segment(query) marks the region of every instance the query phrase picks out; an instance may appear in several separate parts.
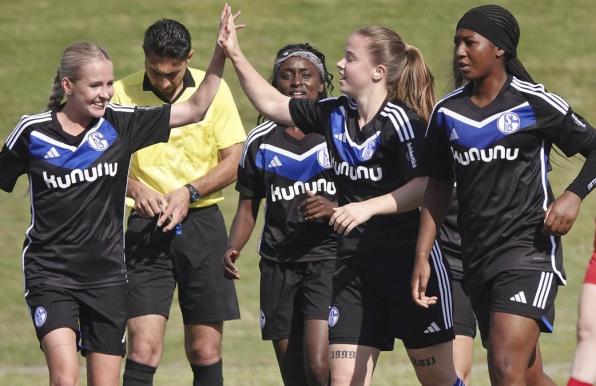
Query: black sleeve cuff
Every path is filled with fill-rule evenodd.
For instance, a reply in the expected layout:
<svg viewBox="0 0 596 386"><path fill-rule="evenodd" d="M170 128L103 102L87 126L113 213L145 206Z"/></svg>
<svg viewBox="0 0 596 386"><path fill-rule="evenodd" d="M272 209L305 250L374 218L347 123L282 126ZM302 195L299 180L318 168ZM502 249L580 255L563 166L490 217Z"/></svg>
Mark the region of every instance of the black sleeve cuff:
<svg viewBox="0 0 596 386"><path fill-rule="evenodd" d="M586 160L583 166L578 175L572 183L568 186L566 190L574 193L579 196L583 200L596 186L596 150L592 150L590 154L586 158Z"/></svg>

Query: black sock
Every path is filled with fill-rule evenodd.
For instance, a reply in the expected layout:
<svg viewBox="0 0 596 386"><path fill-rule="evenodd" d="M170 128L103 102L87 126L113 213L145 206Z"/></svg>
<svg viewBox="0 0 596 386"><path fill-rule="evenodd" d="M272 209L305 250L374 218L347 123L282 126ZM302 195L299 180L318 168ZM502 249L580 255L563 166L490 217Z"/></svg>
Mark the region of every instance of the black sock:
<svg viewBox="0 0 596 386"><path fill-rule="evenodd" d="M126 360L124 375L123 373L123 386L140 386L153 385L153 379L156 369L155 367L154 367L136 362L130 359Z"/></svg>
<svg viewBox="0 0 596 386"><path fill-rule="evenodd" d="M222 360L220 359L219 361L211 365L206 366L192 365L191 366L194 375L193 380L193 386L223 386Z"/></svg>

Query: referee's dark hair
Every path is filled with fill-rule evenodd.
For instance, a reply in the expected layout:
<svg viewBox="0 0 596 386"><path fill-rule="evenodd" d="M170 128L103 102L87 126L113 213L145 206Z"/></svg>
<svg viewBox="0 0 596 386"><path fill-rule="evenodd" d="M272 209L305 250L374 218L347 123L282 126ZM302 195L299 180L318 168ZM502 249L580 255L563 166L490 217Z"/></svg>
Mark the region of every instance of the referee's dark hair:
<svg viewBox="0 0 596 386"><path fill-rule="evenodd" d="M56 74L51 92L48 100L47 109L51 110L59 107L63 100L65 95L61 82L62 78L67 78L73 82L79 80L79 69L85 64L97 60L111 60L107 52L95 43L85 42L79 42L67 47L64 51L58 68Z"/></svg>
<svg viewBox="0 0 596 386"><path fill-rule="evenodd" d="M502 46L494 44L505 51L505 67L507 72L522 80L533 83L536 83L521 62L517 56L517 48L520 38L520 28L516 19L510 11L501 6L494 4L489 4L476 7L469 10L460 20L460 24L465 18L472 19L476 17L484 18L481 22L487 21L495 26L503 34L504 38L510 47ZM464 81L455 62L455 56L454 59L453 67L454 75L454 82L456 87L460 87ZM491 40L487 35L483 37Z"/></svg>
<svg viewBox="0 0 596 386"><path fill-rule="evenodd" d="M186 59L190 53L191 49L191 37L187 28L179 22L171 19L164 18L157 21L146 30L144 36L143 48L145 56L154 55L163 58L182 59Z"/></svg>

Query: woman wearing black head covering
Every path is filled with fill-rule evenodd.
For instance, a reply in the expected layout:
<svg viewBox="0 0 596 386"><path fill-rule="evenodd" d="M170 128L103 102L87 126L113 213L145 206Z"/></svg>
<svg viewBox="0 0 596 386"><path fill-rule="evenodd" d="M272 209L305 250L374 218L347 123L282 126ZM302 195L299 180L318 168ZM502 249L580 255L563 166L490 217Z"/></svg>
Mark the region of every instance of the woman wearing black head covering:
<svg viewBox="0 0 596 386"><path fill-rule="evenodd" d="M430 306L435 300L425 296L429 257L437 228L441 223L449 201L453 177L457 182L457 194L460 205L458 225L461 233L464 262L464 285L470 295L488 357L491 382L498 385L524 385L528 368L542 385L552 383L542 372L537 349L540 332L552 332L554 320L554 301L558 285L565 284L560 237L568 232L576 217L582 200L596 185L596 131L561 98L535 83L517 57L517 46L520 35L519 26L511 13L498 5L485 5L470 10L458 22L454 40L454 66L457 77L468 83L442 99L434 109L427 134L424 162L430 181L422 211L416 263L412 280L412 296L420 306ZM548 181L549 155L553 144L569 157L578 153L586 157L585 164L576 178L555 201Z"/></svg>

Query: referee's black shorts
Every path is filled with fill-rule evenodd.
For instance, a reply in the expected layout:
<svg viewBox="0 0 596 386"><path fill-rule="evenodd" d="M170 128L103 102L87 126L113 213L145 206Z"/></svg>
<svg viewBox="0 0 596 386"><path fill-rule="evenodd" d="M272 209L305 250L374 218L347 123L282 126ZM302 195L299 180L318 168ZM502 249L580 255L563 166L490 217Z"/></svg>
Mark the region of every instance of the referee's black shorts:
<svg viewBox="0 0 596 386"><path fill-rule="evenodd" d="M240 318L236 293L233 281L226 279L223 274L222 258L227 242L227 235L223 217L217 206L204 207L190 210L178 229L164 234L160 229L155 230L155 219L142 218L134 213L129 217L126 235L126 259L129 284L128 311L129 318L150 314L156 314L168 317L175 287L178 285L178 299L185 325L212 323Z"/></svg>
<svg viewBox="0 0 596 386"><path fill-rule="evenodd" d="M385 351L393 350L395 338L401 339L407 348L415 349L427 347L454 339L452 316L450 276L446 262L438 250L431 259L431 272L426 295L439 297L436 304L428 308L418 307L411 298L410 284L415 252L415 245L398 249L380 250L373 254L355 256L338 261L333 283L333 295L329 314L330 338L331 344L350 344L370 346Z"/></svg>

